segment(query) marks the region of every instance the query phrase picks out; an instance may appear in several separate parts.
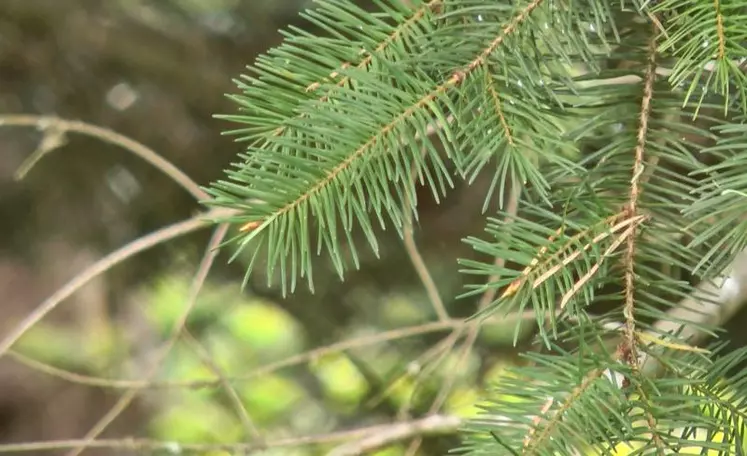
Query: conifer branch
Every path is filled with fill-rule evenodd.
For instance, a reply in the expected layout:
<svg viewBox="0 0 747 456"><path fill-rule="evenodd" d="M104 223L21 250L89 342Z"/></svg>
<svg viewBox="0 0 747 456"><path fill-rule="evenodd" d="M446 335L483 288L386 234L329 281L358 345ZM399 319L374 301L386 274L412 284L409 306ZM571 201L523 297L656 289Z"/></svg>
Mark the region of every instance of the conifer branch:
<svg viewBox="0 0 747 456"><path fill-rule="evenodd" d="M653 96L653 87L656 77L655 69L656 65L655 57L656 51L656 39L652 38L649 43L647 68L644 81L642 101L640 115L640 122L637 134L637 142L634 153L633 172L630 189L628 205L626 210L631 217L638 217L638 202L640 190L639 181L644 171L644 155L649 127L649 119L651 112L651 103ZM628 362L634 370L638 371L638 356L636 347L635 286L635 280L636 232L632 231L627 238L627 247L624 261L625 265L624 283L625 287L625 301L623 311L625 323L626 350L629 354Z"/></svg>
<svg viewBox="0 0 747 456"><path fill-rule="evenodd" d="M609 229L595 236L580 249L576 249L564 255L575 243L593 232L597 226L590 226L586 229L570 237L566 243L556 252L548 256L544 256L548 249L547 245L542 247L529 265L522 271L521 276L512 282L501 295L501 299L514 295L531 278L535 278L531 283L532 289L536 289L600 242L621 230L630 226L638 226L646 217L642 215L633 216L616 223L624 214L620 213L606 218L598 223L598 225L612 225ZM553 242L558 234L562 234L562 226L553 235L548 238L548 242Z"/></svg>
<svg viewBox="0 0 747 456"><path fill-rule="evenodd" d="M633 217L638 215L638 204L639 196L642 190L640 181L644 173L645 150L648 136L654 85L656 78L656 56L657 48L656 31L654 27L647 52L647 66L643 86L643 95L641 104L639 125L637 135L637 142L634 153L633 172L627 209L628 213ZM623 359L630 367L633 375L640 375L640 360L638 352L638 342L636 330L636 276L635 272L637 231L631 231L627 237L627 247L624 259L625 270L624 275L624 282L625 286L623 314L624 318L624 334ZM665 454L663 441L657 430L657 420L649 408L650 401L646 392L639 381L633 381L634 386L644 404L644 411L646 422L659 455Z"/></svg>
<svg viewBox="0 0 747 456"><path fill-rule="evenodd" d="M421 4L417 9L412 12L412 16L398 25L390 35L389 35L376 46L373 53L368 55L364 58L355 66L359 69L364 69L372 62L374 55L383 51L400 37L405 29L409 28L424 16L428 12L433 10L442 4L443 0L430 0ZM350 76L344 76L336 83L337 87L342 87L349 82L351 82ZM312 92L316 90L321 86L321 82L315 82L307 86L306 92ZM333 71L329 76L329 79L334 80L341 74L337 71ZM353 64L346 62L341 65L341 71L348 68ZM329 92L318 100L325 103L329 98ZM285 127L280 127L277 131L276 135L283 132ZM367 50L363 49L359 52L359 55L367 54Z"/></svg>
<svg viewBox="0 0 747 456"><path fill-rule="evenodd" d="M555 403L555 398L550 397L545 402L538 415L534 417L525 437L523 447L523 454L528 456L537 454L544 442L552 438L553 433L557 430L564 415L583 395L604 373L604 369L594 369L585 374L579 385L573 389L567 398L558 406L556 410L552 410L552 407Z"/></svg>
<svg viewBox="0 0 747 456"><path fill-rule="evenodd" d="M716 32L718 39L717 55L716 60L721 62L727 58L726 49L726 34L724 29L723 16L721 8L720 0L713 0L716 19Z"/></svg>
<svg viewBox="0 0 747 456"><path fill-rule="evenodd" d="M364 49L360 50L359 55L368 54L354 67L361 70L366 69L373 60L374 56L383 51L400 37L406 29L410 28L428 12L432 10L442 3L443 0L430 0L422 4L412 12L412 16L399 24L386 38L376 45L373 53L369 53ZM335 85L335 87L327 90L325 94L318 99L318 102L327 102L334 89L343 87L352 81L350 75L344 75ZM351 62L345 62L340 67L340 69L329 74L329 80L337 79L340 75L340 71L345 70L353 66ZM313 92L319 89L323 83L329 81L327 80L313 82L305 88L305 92ZM287 130L288 126L284 125L277 128L272 132L272 136L279 136ZM252 226L253 222L249 222L242 227L242 231L248 231L257 225ZM302 119L307 115L304 112L293 119L295 120Z"/></svg>
<svg viewBox="0 0 747 456"><path fill-rule="evenodd" d="M489 91L497 116L499 117L501 126L509 145L514 146L514 140L513 135L504 115L501 106L501 101L493 80L490 76L490 72L485 72L486 85L488 86Z"/></svg>

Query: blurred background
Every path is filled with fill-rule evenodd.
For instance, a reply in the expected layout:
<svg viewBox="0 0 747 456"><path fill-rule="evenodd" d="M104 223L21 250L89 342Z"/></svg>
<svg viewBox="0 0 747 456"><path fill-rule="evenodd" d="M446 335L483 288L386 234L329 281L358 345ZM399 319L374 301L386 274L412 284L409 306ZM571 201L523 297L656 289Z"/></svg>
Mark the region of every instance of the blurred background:
<svg viewBox="0 0 747 456"><path fill-rule="evenodd" d="M303 0L1 0L0 11L0 335L4 336L55 290L104 255L152 231L196 214L200 206L170 179L121 148L82 135L68 134L66 144L47 155L19 182L13 175L39 146L43 134L36 128L3 125L2 117L15 114L53 115L106 127L151 147L203 186L220 176L242 146L220 132L234 127L211 116L236 111L224 94L236 92L232 81L261 53L280 41L279 29L294 24L310 29L296 14L311 3ZM316 269L316 294L301 291L285 300L258 276L242 294L240 285L244 271L241 261L228 266L228 251L220 254L185 328L198 344L179 339L159 369L153 387L145 388L101 435L108 438L138 437L182 444L251 442L241 407L267 441L353 429L426 415L442 391L441 412L465 416L473 415L481 386L499 374L512 352L502 349L514 336L509 328L489 327L466 357L444 326L409 337L369 339L397 328L419 327L437 319L400 239L382 234L382 259L363 258L362 268L341 283L331 268ZM142 379L185 305L192 278L211 234L205 230L151 249L100 275L31 330L0 363L0 444L82 438L125 392L125 384L100 379ZM455 258L472 255L461 239L481 232L485 220L480 210L489 181L477 180L471 187L458 187L439 207L424 195L416 239L452 318L469 316L477 300L453 298L464 289ZM425 439L418 455L442 454L459 443L452 435ZM333 444L280 447L261 454L323 455ZM309 350L356 338L361 340L356 349L318 351L308 355ZM91 449L84 454L159 454L156 450ZM405 455L409 440L376 454ZM236 396L214 377L216 366L234 388Z"/></svg>

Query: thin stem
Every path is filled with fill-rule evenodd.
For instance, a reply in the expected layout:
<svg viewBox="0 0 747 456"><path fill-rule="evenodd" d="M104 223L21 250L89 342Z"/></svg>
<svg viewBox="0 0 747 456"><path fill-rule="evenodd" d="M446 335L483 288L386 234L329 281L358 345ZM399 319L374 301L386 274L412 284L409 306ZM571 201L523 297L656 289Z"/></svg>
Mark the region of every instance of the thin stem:
<svg viewBox="0 0 747 456"><path fill-rule="evenodd" d="M162 243L213 225L211 219L229 215L232 211L224 209L215 209L202 214L168 226L137 239L102 258L74 277L41 304L30 314L18 324L0 342L0 359L4 356L8 351L25 333L52 311L62 302L95 278L118 264L142 252Z"/></svg>
<svg viewBox="0 0 747 456"><path fill-rule="evenodd" d="M644 171L644 164L647 140L649 133L649 125L656 73L656 55L657 49L656 30L652 30L652 36L649 40L647 69L644 80L636 147L634 151L631 183L627 211L630 218L638 216L638 201L643 185L641 181ZM640 375L641 363L638 353L639 349L636 330L635 266L638 229L631 229L627 237L627 246L623 261L625 266L624 281L624 304L623 308L624 326L624 341L621 346L624 360L631 368L633 375ZM665 445L660 435L657 431L657 420L648 407L644 407L646 423L652 435L652 439L657 449L657 454L665 454ZM649 403L648 393L641 387L641 383L637 381L633 384L643 403Z"/></svg>
<svg viewBox="0 0 747 456"><path fill-rule="evenodd" d="M174 324L169 338L156 354L150 368L145 376L145 382L150 381L158 372L163 362L168 355L178 339L196 303L197 297L202 288L216 256L219 252L218 248L227 233L228 224L221 224L216 229L212 237L190 287L189 293L183 310ZM125 410L141 390L133 388L125 392L107 414L103 416L85 436L83 442L67 455L69 456L78 456L95 439Z"/></svg>
<svg viewBox="0 0 747 456"><path fill-rule="evenodd" d="M23 177L42 156L65 143L60 137L67 133L77 133L98 139L102 141L125 149L146 161L165 174L199 201L210 199L209 195L187 175L174 165L146 146L123 135L106 128L79 121L63 119L53 116L43 116L19 114L0 115L0 127L7 126L27 126L36 127L46 134L37 151L16 173L17 178ZM54 142L45 143L46 138L55 138Z"/></svg>
<svg viewBox="0 0 747 456"><path fill-rule="evenodd" d="M377 432L372 432L361 439L338 447L329 452L327 456L357 456L412 437L418 436L450 434L455 433L464 422L456 416L442 415L432 415L419 420L391 424Z"/></svg>
<svg viewBox="0 0 747 456"><path fill-rule="evenodd" d="M334 344L318 348L274 362L245 373L233 376L227 376L226 380L232 382L247 381L286 368L305 363L330 353L335 353L355 348L437 332L462 328L469 323L465 321L456 319L446 322L433 322L401 328L338 342ZM7 355L12 359L28 368L71 383L100 388L113 389L162 389L185 388L190 389L218 387L222 381L218 378L199 380L172 380L147 382L142 380L112 379L80 374L56 367L28 357L12 350ZM536 314L531 310L519 314L497 317L489 317L483 321L482 325L514 326L519 320L536 321Z"/></svg>
<svg viewBox="0 0 747 456"><path fill-rule="evenodd" d="M472 351L481 327L483 319L475 319L470 322L466 328L468 332L455 365L439 389L438 395L429 409L429 413L436 413L444 404L452 390L456 379L457 373L461 371L462 366ZM521 190L521 186L516 182L512 182L509 194L505 220L508 222L514 219L518 211L518 206ZM478 304L478 312L483 310L493 302L498 290L494 287L489 287L482 296ZM414 455L417 450L422 443L422 438L418 437L415 441L413 441L408 449L407 455ZM505 258L497 257L495 260L495 264L499 269L505 265ZM488 284L496 282L500 279L499 275L494 274L488 277Z"/></svg>
<svg viewBox="0 0 747 456"><path fill-rule="evenodd" d="M205 348L185 327L183 332L185 340L198 355L217 378L227 395L234 408L241 423L247 438L251 437L255 441L261 440L261 435L257 427L243 403L237 391L231 384L221 368L215 361L206 347Z"/></svg>
<svg viewBox="0 0 747 456"><path fill-rule="evenodd" d="M429 300L440 321L448 321L450 318L434 280L427 267L417 247L414 237L412 225L412 210L407 203L405 209L407 212L404 230L403 231L403 240L405 249L412 263L414 268L424 287Z"/></svg>
<svg viewBox="0 0 747 456"><path fill-rule="evenodd" d="M203 454L216 451L225 451L233 453L253 453L269 448L286 448L333 443L372 436L391 437L398 431L402 436L404 429L413 432L447 433L455 432L461 422L460 418L444 415L424 420L391 424L370 426L318 435L314 435L268 440L262 447L256 443L238 443L228 444L206 443L178 443L178 442L128 438L122 439L107 439L95 440L87 444L88 448L115 450L128 450L142 454L146 452L168 452L174 454ZM79 447L85 441L73 439L23 443L0 444L0 453L16 453L65 450Z"/></svg>

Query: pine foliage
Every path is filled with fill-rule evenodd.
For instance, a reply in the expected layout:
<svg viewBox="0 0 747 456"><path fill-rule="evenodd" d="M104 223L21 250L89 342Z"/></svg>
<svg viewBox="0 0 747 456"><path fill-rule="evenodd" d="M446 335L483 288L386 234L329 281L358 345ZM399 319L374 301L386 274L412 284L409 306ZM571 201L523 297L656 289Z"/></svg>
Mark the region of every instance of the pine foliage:
<svg viewBox="0 0 747 456"><path fill-rule="evenodd" d="M484 313L535 311L544 350L527 358L530 367L516 369L514 381L502 382L483 416L465 430L464 454L621 454L621 444L637 454L737 454L743 450L745 373L733 375L733 367L746 353L696 348L677 334L662 334L655 322L671 319L669 311L683 300L699 293L697 283L718 279L747 243L747 168L745 68L747 29L747 5L736 0L613 0L373 0L374 7L366 11L349 0L321 0L303 16L320 31L314 34L293 27L284 33L285 42L262 57L236 82L241 94L231 95L241 112L223 117L240 125L230 132L246 145L239 161L208 189L215 205L235 209L239 230L233 242L253 259L246 276L261 262L285 291L293 291L302 279L313 289L312 259L319 254L330 258L340 277L357 264L358 248L378 249L377 226L402 233L410 217L417 217L416 184L427 185L436 201L448 193L457 179L471 181L480 173L491 173L494 182L484 201L496 198L504 209L512 182L522 184L519 214L486 213L486 231L464 240L476 250L506 260L502 265L462 260L463 273L485 276L485 284L466 291L467 296L497 288L499 297ZM368 246L355 246L353 232L362 232ZM662 368L653 375L644 368L654 358ZM591 314L589 307L602 303L607 311Z"/></svg>

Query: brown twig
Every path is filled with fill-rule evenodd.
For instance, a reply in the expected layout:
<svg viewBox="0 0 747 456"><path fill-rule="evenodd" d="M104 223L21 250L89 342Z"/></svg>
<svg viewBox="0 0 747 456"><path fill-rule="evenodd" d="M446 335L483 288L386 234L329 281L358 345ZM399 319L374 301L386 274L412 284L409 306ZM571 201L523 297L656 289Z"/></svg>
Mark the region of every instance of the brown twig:
<svg viewBox="0 0 747 456"><path fill-rule="evenodd" d="M372 432L359 440L342 445L329 452L326 456L357 456L377 449L393 443L417 436L452 434L459 429L463 421L456 416L444 415L431 415L425 418L418 420L391 424L377 432Z"/></svg>
<svg viewBox="0 0 747 456"><path fill-rule="evenodd" d="M467 324L464 320L451 320L447 322L433 322L391 330L363 337L358 337L308 351L261 367L244 374L225 377L229 382L245 381L283 369L307 362L330 353L334 353L364 346L436 332L456 329ZM201 380L172 380L147 382L140 380L113 379L91 376L68 371L31 358L11 350L7 353L9 357L33 370L76 384L101 388L114 389L130 389L205 388L219 386L222 381L217 378ZM534 321L537 315L532 311L527 311L521 314L511 315L499 318L486 318L482 325L503 325L512 326L517 319Z"/></svg>
<svg viewBox="0 0 747 456"><path fill-rule="evenodd" d="M405 217L403 233L403 241L406 252L412 263L414 268L424 287L429 300L435 312L438 317L439 321L448 321L450 318L436 285L418 249L414 238L413 225L413 213L415 210L409 195L405 192L403 212ZM414 181L419 173L419 168L416 163L411 170L410 180ZM424 155L427 151L424 147L422 154Z"/></svg>
<svg viewBox="0 0 747 456"><path fill-rule="evenodd" d="M415 359L409 362L404 372L389 382L389 386L366 402L366 407L373 407L379 404L383 400L402 382L406 379L411 378L415 378L416 384L423 376L427 376L433 365L438 363L441 356L444 352L448 352L454 343L454 338L458 331L457 327L454 327L450 334L421 354ZM409 408L411 401L404 401L398 412L398 417L404 419L408 417Z"/></svg>
<svg viewBox="0 0 747 456"><path fill-rule="evenodd" d="M445 400L451 387L452 388L456 373L460 370L461 366L469 355L473 347L480 330L482 319L474 319L467 328L468 332L464 345L463 350L447 382L449 386L441 391L434 405L438 404L438 409ZM521 185L517 182L512 182L509 192L505 221L509 222L516 217L518 211L518 207L521 191ZM485 310L494 300L498 290L494 287L489 287L483 294L478 304L478 312ZM502 268L505 264L505 258L498 257L494 261L495 267ZM487 284L496 283L500 278L499 274L494 274L488 277Z"/></svg>
<svg viewBox="0 0 747 456"><path fill-rule="evenodd" d="M245 381L275 372L277 370L308 362L328 354L379 343L447 330L451 330L465 324L463 320L451 320L447 322L433 322L391 330L367 336L354 338L304 352L260 367L242 375L227 377L228 382ZM9 356L18 362L30 368L75 384L111 389L133 389L196 388L214 387L220 385L220 379L155 381L151 382L140 380L110 379L80 374L68 371L37 361L15 352L8 352ZM520 315L519 318L533 319L535 314ZM495 324L503 324L503 321L494 321Z"/></svg>
<svg viewBox="0 0 747 456"><path fill-rule="evenodd" d="M42 303L30 314L18 324L0 342L0 358L32 327L40 321L62 302L99 275L125 260L159 244L210 226L212 223L210 219L223 217L233 212L225 209L216 209L168 226L133 241L99 260L70 280Z"/></svg>
<svg viewBox="0 0 747 456"><path fill-rule="evenodd" d="M413 223L413 214L414 210L413 203L410 198L406 191L403 211L405 216L405 220L403 232L403 241L405 249L426 291L426 293L440 321L445 321L449 320L449 316L436 285L418 249L414 238ZM442 127L434 123L430 123L427 127L424 135L426 138L434 134ZM418 166L413 166L410 176L411 182L414 182L420 171ZM450 125L454 120L454 115L449 115L446 119L446 125ZM416 141L422 136L418 133L414 136ZM422 153L423 157L427 153L427 149L423 148Z"/></svg>
<svg viewBox="0 0 747 456"><path fill-rule="evenodd" d="M202 360L206 366L210 369L217 378L227 395L235 410L244 430L247 440L250 436L255 442L261 440L261 435L259 430L250 416L239 395L224 373L222 368L217 364L208 350L184 327L183 333L185 341Z"/></svg>
<svg viewBox="0 0 747 456"><path fill-rule="evenodd" d="M468 331L460 353L457 359L456 365L451 369L449 374L440 388L436 398L429 409L429 413L436 413L442 407L451 391L455 382L457 374L460 371L463 364L469 356L473 348L480 330L483 319L475 319L470 322L465 329ZM505 219L507 222L513 219L516 215L518 211L518 204L521 192L521 187L518 182L511 182ZM483 294L478 304L478 311L481 311L488 307L494 300L497 293L497 289L493 287L489 287ZM407 455L413 455L422 443L422 438L420 436L412 442L408 449ZM505 258L497 257L495 260L495 265L500 268L505 265ZM496 273L488 277L488 284L496 282L500 279Z"/></svg>
<svg viewBox="0 0 747 456"><path fill-rule="evenodd" d="M88 444L88 448L136 451L139 455L143 452L167 451L176 454L203 454L214 451L221 451L251 453L260 451L266 448L288 448L309 445L329 444L374 435L388 435L392 429L399 429L406 427L408 422L391 424L371 426L324 434L268 440L263 446L254 442L246 443L223 444L211 443L183 443L131 438L94 440ZM54 441L4 444L0 444L0 453L20 453L36 451L52 451L78 448L84 440L56 440ZM426 432L451 432L446 427L454 417L443 416L440 420L434 419L425 423L421 420L413 422L413 428L419 428Z"/></svg>
<svg viewBox="0 0 747 456"><path fill-rule="evenodd" d="M209 199L209 195L197 184L177 167L146 146L123 135L106 128L93 125L79 121L63 119L53 116L43 116L19 114L0 115L0 127L7 126L29 126L38 128L45 134L44 138L37 151L16 173L17 177L21 177L45 154L62 145L65 141L57 140L49 143L45 146L44 141L48 138L61 137L68 133L76 133L92 137L125 149L146 161L164 173L193 196L199 201ZM50 136L50 132L55 132L55 136Z"/></svg>
<svg viewBox="0 0 747 456"><path fill-rule="evenodd" d="M163 361L170 352L180 335L191 312L194 307L199 293L212 266L213 262L219 251L218 247L226 235L228 228L228 224L220 224L214 233L191 285L184 309L173 325L170 337L156 354L150 368L145 376L146 382L156 375ZM68 456L78 456L112 422L125 410L136 396L140 390L133 387L125 392L105 416L101 418L87 434L79 446L69 453Z"/></svg>
<svg viewBox="0 0 747 456"><path fill-rule="evenodd" d="M208 195L193 181L172 164L150 149L143 145L108 129L77 121L66 120L55 117L47 117L27 115L8 115L0 117L0 125L11 126L35 126L43 132L43 138L36 150L19 168L16 173L16 179L21 180L37 162L50 152L66 144L66 133L73 132L90 136L125 149L148 162L161 171L199 200L209 199ZM235 406L240 419L248 435L254 436L255 440L259 438L259 434L236 392L225 379L217 365L199 343L187 333L187 341L219 379ZM47 306L42 305L39 312L30 316L25 325L21 325L0 347L11 346L15 335L21 335L56 306L55 300L51 300ZM121 259L113 258L111 262L102 262L100 269L93 268L89 275L83 274L78 276L80 285L72 284L70 295L85 282L99 273L109 269L113 265L137 252L137 246L128 251L126 246ZM169 240L181 233L177 230L167 230L164 234ZM190 229L193 225L188 219L186 229ZM223 233L224 237L226 227L222 227ZM0 357L4 350L0 348ZM67 296L63 296L59 301L63 300ZM143 248L147 248L147 244Z"/></svg>

